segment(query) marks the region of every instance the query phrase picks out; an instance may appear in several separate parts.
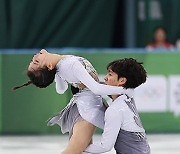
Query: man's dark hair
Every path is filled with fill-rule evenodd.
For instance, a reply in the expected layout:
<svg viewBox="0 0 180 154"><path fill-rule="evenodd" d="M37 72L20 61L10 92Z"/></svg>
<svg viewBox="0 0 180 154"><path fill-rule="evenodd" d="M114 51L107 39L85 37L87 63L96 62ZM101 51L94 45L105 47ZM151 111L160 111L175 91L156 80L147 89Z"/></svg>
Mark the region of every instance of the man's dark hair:
<svg viewBox="0 0 180 154"><path fill-rule="evenodd" d="M123 58L125 59L116 60L108 64L107 69L110 69L118 75L118 79L122 77L125 77L127 80L124 86L122 87L129 88L135 88L137 87L146 81L147 75L145 70L143 66L141 65L144 63L140 62L137 62L135 59L131 58Z"/></svg>

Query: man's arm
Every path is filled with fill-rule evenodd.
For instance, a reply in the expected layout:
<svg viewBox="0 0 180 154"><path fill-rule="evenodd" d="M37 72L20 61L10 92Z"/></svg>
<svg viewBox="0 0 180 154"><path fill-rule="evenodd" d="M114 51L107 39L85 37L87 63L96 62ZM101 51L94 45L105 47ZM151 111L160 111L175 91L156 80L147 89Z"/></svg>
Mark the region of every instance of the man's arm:
<svg viewBox="0 0 180 154"><path fill-rule="evenodd" d="M99 141L89 145L85 150L85 152L92 153L101 153L109 151L114 147L119 131L121 127L122 121L122 112L117 111L117 109L111 108L111 106L106 110L105 117L105 125L101 140Z"/></svg>

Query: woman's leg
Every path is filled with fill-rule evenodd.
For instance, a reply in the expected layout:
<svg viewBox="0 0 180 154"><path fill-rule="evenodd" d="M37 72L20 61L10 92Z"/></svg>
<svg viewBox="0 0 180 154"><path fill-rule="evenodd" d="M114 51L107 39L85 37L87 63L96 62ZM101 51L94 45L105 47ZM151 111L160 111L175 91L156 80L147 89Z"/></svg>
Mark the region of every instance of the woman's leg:
<svg viewBox="0 0 180 154"><path fill-rule="evenodd" d="M67 147L62 153L63 154L82 154L82 153L85 149L91 142L93 134L95 130L95 126L88 122L84 120L82 121L78 121L74 124L73 131L72 135L70 139Z"/></svg>

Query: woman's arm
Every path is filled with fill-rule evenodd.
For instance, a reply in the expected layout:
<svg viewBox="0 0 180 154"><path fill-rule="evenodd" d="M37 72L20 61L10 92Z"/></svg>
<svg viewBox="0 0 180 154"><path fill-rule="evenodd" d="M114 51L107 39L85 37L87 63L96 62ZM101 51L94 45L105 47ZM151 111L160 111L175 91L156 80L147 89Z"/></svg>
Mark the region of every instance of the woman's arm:
<svg viewBox="0 0 180 154"><path fill-rule="evenodd" d="M127 93L126 89L125 89L122 87L113 86L101 84L95 81L86 70L82 64L78 61L74 62L73 66L72 71L75 77L79 80L94 93L100 95L108 95L123 94Z"/></svg>

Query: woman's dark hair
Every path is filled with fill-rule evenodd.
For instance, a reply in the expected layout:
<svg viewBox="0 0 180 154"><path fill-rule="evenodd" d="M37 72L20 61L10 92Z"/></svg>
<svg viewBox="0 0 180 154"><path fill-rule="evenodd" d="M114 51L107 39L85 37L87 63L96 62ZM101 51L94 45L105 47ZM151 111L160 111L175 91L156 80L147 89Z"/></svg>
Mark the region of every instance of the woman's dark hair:
<svg viewBox="0 0 180 154"><path fill-rule="evenodd" d="M167 35L167 31L165 27L161 26L157 26L153 29L153 33L156 33L159 29L163 30Z"/></svg>
<svg viewBox="0 0 180 154"><path fill-rule="evenodd" d="M127 80L124 86L122 87L129 88L135 88L137 87L146 81L147 75L145 70L143 66L141 65L144 63L138 62L132 58L123 58L125 59L116 60L108 64L107 69L110 69L118 75L118 80L121 77L125 77Z"/></svg>
<svg viewBox="0 0 180 154"><path fill-rule="evenodd" d="M27 74L29 78L35 86L39 87L40 88L45 88L51 84L54 80L56 72L56 68L55 68L52 70L48 70L47 66L46 68L45 66L44 68L36 70L37 71L27 71Z"/></svg>
<svg viewBox="0 0 180 154"><path fill-rule="evenodd" d="M56 72L56 68L55 68L52 70L48 70L48 68L46 67L42 68L37 70L31 71L28 70L27 72L27 76L28 76L30 80L26 83L20 86L14 87L13 89L15 90L24 86L27 86L31 84L31 83L40 88L45 88L51 84L54 80Z"/></svg>

